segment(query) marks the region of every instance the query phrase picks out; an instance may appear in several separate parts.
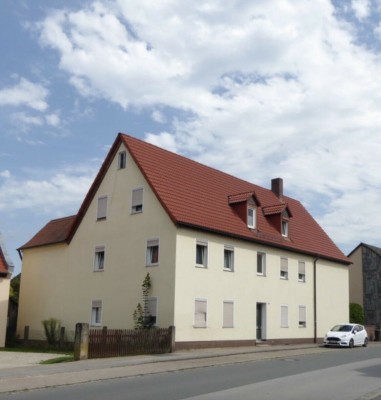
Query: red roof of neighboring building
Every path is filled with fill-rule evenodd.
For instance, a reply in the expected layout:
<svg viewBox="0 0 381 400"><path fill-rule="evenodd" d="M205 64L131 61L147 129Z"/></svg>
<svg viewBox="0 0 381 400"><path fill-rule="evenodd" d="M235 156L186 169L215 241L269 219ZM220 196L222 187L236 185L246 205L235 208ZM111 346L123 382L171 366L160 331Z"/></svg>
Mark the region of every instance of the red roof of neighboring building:
<svg viewBox="0 0 381 400"><path fill-rule="evenodd" d="M8 264L6 260L3 252L1 246L0 247L0 275L8 274Z"/></svg>
<svg viewBox="0 0 381 400"><path fill-rule="evenodd" d="M76 215L58 219L56 219L51 221L47 224L30 240L20 248L22 249L43 246L45 245L61 243L66 241L71 228L76 218Z"/></svg>
<svg viewBox="0 0 381 400"><path fill-rule="evenodd" d="M125 145L160 202L174 223L180 226L186 226L287 249L348 264L349 260L338 248L302 205L299 201L284 196L280 199L270 190L253 184L127 135L119 134L105 160L76 217L71 217L50 222L25 245L21 249L65 241L70 242L83 218L121 143ZM257 230L250 229L234 210L234 203L248 198L252 195L258 201ZM266 207L270 210L279 212L286 206L292 216L289 220L289 238L284 238L262 211Z"/></svg>

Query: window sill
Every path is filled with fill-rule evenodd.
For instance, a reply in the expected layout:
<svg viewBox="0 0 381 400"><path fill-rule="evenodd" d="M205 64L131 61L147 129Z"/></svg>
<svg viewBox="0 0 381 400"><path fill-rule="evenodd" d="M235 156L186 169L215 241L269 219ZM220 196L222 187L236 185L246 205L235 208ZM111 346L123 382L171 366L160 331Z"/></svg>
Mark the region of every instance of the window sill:
<svg viewBox="0 0 381 400"><path fill-rule="evenodd" d="M92 323L91 322L90 327L99 328L103 327L102 326L102 324L100 323Z"/></svg>
<svg viewBox="0 0 381 400"><path fill-rule="evenodd" d="M193 325L193 328L198 329L205 329L208 327L206 326L197 326Z"/></svg>
<svg viewBox="0 0 381 400"><path fill-rule="evenodd" d="M266 277L266 274L262 273L257 273L257 276Z"/></svg>
<svg viewBox="0 0 381 400"><path fill-rule="evenodd" d="M196 264L195 267L198 268L203 269L207 269L207 266L199 264Z"/></svg>
<svg viewBox="0 0 381 400"><path fill-rule="evenodd" d="M223 267L223 271L228 272L234 272L234 269L224 268Z"/></svg>
<svg viewBox="0 0 381 400"><path fill-rule="evenodd" d="M94 269L93 272L104 272L104 268L102 269Z"/></svg>
<svg viewBox="0 0 381 400"><path fill-rule="evenodd" d="M221 328L226 329L232 329L235 327L233 326L224 326Z"/></svg>
<svg viewBox="0 0 381 400"><path fill-rule="evenodd" d="M280 277L281 280L288 280L288 277Z"/></svg>
<svg viewBox="0 0 381 400"><path fill-rule="evenodd" d="M152 267L158 267L159 265L159 263L155 263L153 264L146 264L146 267L149 267L147 268Z"/></svg>
<svg viewBox="0 0 381 400"><path fill-rule="evenodd" d="M284 329L282 328L288 329L290 327L288 326L282 326L279 328Z"/></svg>
<svg viewBox="0 0 381 400"><path fill-rule="evenodd" d="M140 210L136 211L132 210L131 212L131 216L132 215L143 213L143 210Z"/></svg>
<svg viewBox="0 0 381 400"><path fill-rule="evenodd" d="M304 280L298 280L298 282L305 283L307 282Z"/></svg>
<svg viewBox="0 0 381 400"><path fill-rule="evenodd" d="M107 217L100 217L99 219L98 217L96 221L103 221L107 219Z"/></svg>

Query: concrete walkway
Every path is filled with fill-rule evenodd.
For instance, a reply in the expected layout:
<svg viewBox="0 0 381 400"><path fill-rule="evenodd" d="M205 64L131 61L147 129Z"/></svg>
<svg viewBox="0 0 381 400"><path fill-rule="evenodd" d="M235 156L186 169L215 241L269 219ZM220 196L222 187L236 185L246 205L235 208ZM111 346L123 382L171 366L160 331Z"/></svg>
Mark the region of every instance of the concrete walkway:
<svg viewBox="0 0 381 400"><path fill-rule="evenodd" d="M15 359L13 363L5 364L10 353L0 352L0 393L37 389L46 387L61 386L103 380L174 371L211 366L298 356L307 354L311 354L338 351L342 349L329 349L316 345L261 346L236 348L225 348L181 351L169 354L86 360L82 361L45 365L34 364L47 357L52 358L52 354L12 353ZM371 343L370 346L381 347L381 343ZM15 366L16 357L21 366Z"/></svg>

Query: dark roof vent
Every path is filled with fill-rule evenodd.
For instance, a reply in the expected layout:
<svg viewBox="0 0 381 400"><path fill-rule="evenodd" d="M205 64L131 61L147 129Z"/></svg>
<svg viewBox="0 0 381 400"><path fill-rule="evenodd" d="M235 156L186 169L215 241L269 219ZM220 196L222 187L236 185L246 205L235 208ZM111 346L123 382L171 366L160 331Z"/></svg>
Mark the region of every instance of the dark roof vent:
<svg viewBox="0 0 381 400"><path fill-rule="evenodd" d="M271 180L271 189L274 194L279 198L282 198L283 196L283 179L281 178L275 178Z"/></svg>

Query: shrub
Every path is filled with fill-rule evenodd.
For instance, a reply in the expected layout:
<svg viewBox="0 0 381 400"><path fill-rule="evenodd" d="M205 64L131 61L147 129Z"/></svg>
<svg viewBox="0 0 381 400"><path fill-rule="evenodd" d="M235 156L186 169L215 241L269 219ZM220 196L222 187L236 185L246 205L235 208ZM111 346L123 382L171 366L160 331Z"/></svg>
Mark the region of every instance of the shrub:
<svg viewBox="0 0 381 400"><path fill-rule="evenodd" d="M363 310L361 305L356 303L350 303L350 321L351 323L364 324L364 315Z"/></svg>
<svg viewBox="0 0 381 400"><path fill-rule="evenodd" d="M52 318L50 318L50 319L42 321L47 342L51 345L55 345L59 342L61 325L59 320Z"/></svg>

